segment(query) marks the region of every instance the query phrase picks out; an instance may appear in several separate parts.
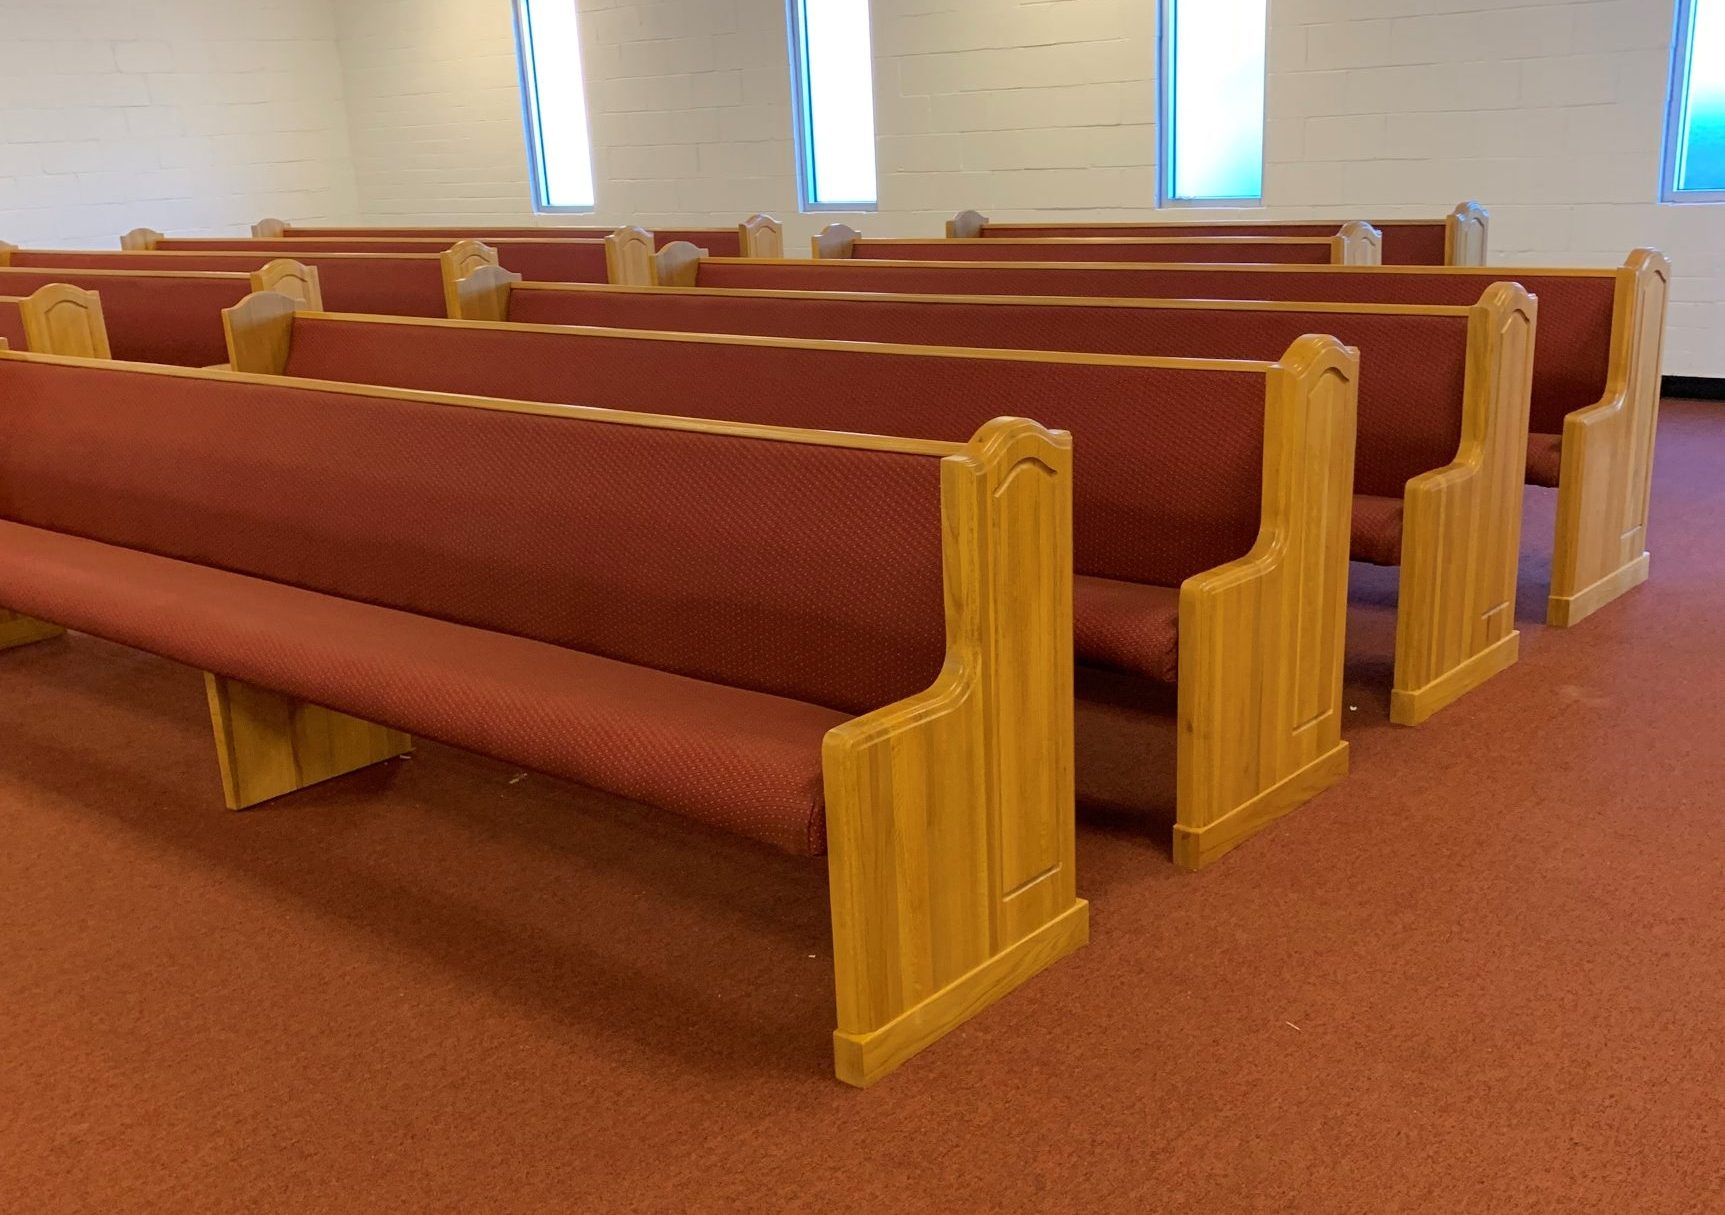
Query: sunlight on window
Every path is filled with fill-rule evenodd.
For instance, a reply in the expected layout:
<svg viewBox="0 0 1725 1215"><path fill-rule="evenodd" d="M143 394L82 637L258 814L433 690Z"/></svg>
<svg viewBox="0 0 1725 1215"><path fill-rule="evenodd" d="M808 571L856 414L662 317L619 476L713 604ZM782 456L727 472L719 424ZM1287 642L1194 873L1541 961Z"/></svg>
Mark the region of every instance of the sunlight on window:
<svg viewBox="0 0 1725 1215"><path fill-rule="evenodd" d="M815 206L874 205L877 195L874 137L872 64L868 0L793 0L794 68L801 96L802 114L800 153L804 167L804 201Z"/></svg>
<svg viewBox="0 0 1725 1215"><path fill-rule="evenodd" d="M592 208L595 196L579 42L576 0L518 0L517 17L530 147L536 173L535 191L538 208Z"/></svg>
<svg viewBox="0 0 1725 1215"><path fill-rule="evenodd" d="M1261 197L1263 171L1266 17L1266 0L1163 0L1163 120L1165 127L1164 197L1173 200L1253 200Z"/></svg>
<svg viewBox="0 0 1725 1215"><path fill-rule="evenodd" d="M1673 85L1674 91L1672 146L1668 150L1668 193L1725 192L1725 0L1691 0L1679 8L1678 49Z"/></svg>

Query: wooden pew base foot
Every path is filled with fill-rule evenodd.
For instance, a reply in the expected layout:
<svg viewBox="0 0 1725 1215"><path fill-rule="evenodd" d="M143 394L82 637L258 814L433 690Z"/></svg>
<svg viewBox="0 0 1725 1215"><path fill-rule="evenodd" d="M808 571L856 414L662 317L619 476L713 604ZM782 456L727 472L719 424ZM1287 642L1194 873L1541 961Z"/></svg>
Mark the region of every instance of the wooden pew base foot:
<svg viewBox="0 0 1725 1215"><path fill-rule="evenodd" d="M1173 832L1173 858L1176 865L1185 870L1194 871L1204 868L1277 820L1345 777L1349 768L1349 744L1342 740L1333 749L1232 810L1221 818L1203 827L1195 828L1177 824Z"/></svg>
<svg viewBox="0 0 1725 1215"><path fill-rule="evenodd" d="M206 673L206 686L227 807L242 809L410 752L414 742L407 734L234 680Z"/></svg>
<svg viewBox="0 0 1725 1215"><path fill-rule="evenodd" d="M63 635L65 631L62 627L0 609L0 651L17 648Z"/></svg>
<svg viewBox="0 0 1725 1215"><path fill-rule="evenodd" d="M861 1034L834 1032L835 1072L839 1080L857 1087L868 1087L920 1051L1063 957L1089 942L1088 902L1078 899L1069 909L1027 937L989 959L876 1030Z"/></svg>
<svg viewBox="0 0 1725 1215"><path fill-rule="evenodd" d="M1517 661L1519 654L1519 630L1516 630L1421 688L1413 690L1394 689L1391 695L1390 718L1393 723L1408 726L1418 725Z"/></svg>
<svg viewBox="0 0 1725 1215"><path fill-rule="evenodd" d="M1644 551L1639 557L1588 587L1571 595L1558 595L1554 589L1548 600L1547 625L1554 627L1567 627L1575 625L1614 600L1647 580L1650 569L1650 554Z"/></svg>

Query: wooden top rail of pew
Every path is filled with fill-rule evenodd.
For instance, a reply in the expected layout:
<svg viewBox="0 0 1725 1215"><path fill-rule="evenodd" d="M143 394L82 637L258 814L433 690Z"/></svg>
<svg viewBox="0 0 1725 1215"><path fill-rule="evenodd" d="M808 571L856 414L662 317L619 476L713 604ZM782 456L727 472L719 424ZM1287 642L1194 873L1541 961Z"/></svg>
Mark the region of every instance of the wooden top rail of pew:
<svg viewBox="0 0 1725 1215"><path fill-rule="evenodd" d="M0 295L24 296L56 286L79 289L77 296L62 292L54 301L55 323L38 329L35 341L14 340L12 349L64 354L92 354L99 344L91 334L100 329L116 358L191 366L226 365L227 353L221 313L255 291L272 290L286 294L314 310L323 308L317 269L280 257L254 272L77 270L0 267ZM72 313L82 310L86 315L73 322Z"/></svg>
<svg viewBox="0 0 1725 1215"><path fill-rule="evenodd" d="M836 1074L866 1085L1086 940L1088 920L1073 877L1070 439L1020 419L992 419L961 443L813 432L539 404L0 353L1 584L9 608L205 670L226 800L237 808L404 753L417 733L829 860L837 993Z"/></svg>
<svg viewBox="0 0 1725 1215"><path fill-rule="evenodd" d="M1516 280L1540 300L1540 334L1535 353L1527 480L1559 490L1548 622L1560 626L1576 623L1647 578L1646 530L1670 263L1657 249L1634 249L1621 267L1388 267L1003 263L789 259L705 259L689 246L670 246L655 256L653 282L673 286L977 294L1471 304L1493 280Z"/></svg>
<svg viewBox="0 0 1725 1215"><path fill-rule="evenodd" d="M450 240L471 239L489 242L504 238L554 239L559 238L602 238L616 229L548 224L525 226L481 225L379 226L299 226L269 217L252 226L252 236L267 239L429 237ZM782 225L775 217L758 213L732 227L679 228L659 227L651 230L657 248L682 240L706 249L712 256L783 257Z"/></svg>
<svg viewBox="0 0 1725 1215"><path fill-rule="evenodd" d="M1341 776L1347 764L1339 733L1340 666L1354 442L1356 356L1330 337L1292 341L1280 362L1171 359L479 323L295 314L289 303L263 293L227 314L234 365L245 370L631 409L671 401L682 412L734 420L937 438L968 433L991 414L1035 411L1076 436L1084 454L1074 490L1078 649L1081 659L1138 677L1177 682L1181 717L1175 855L1193 868L1213 858Z"/></svg>
<svg viewBox="0 0 1725 1215"><path fill-rule="evenodd" d="M1391 716L1414 725L1514 661L1519 646L1514 614L1534 321L1534 302L1514 284L1496 284L1473 306L1121 300L1047 297L991 297L613 287L519 283L487 266L462 283L457 296L465 319L965 347L1040 349L1160 357L1274 359L1302 333L1326 332L1359 349L1368 373L1361 382L1352 547L1354 559L1403 567ZM1076 430L1081 453L1088 450L1083 430Z"/></svg>
<svg viewBox="0 0 1725 1215"><path fill-rule="evenodd" d="M257 253L269 256L305 256L307 252L438 255L453 246L489 249L503 267L537 281L591 282L643 282L646 262L654 252L654 236L640 228L625 228L593 238L543 237L452 241L446 237L212 238L169 238L148 229L136 229L121 238L122 248L129 251L216 253Z"/></svg>
<svg viewBox="0 0 1725 1215"><path fill-rule="evenodd" d="M1320 237L1334 235L1340 220L1194 219L1142 222L1115 221L993 222L975 210L960 212L945 225L948 238L975 238L1174 237L1237 235ZM1428 219L1397 219L1362 221L1381 233L1381 265L1482 265L1486 264L1489 215L1476 201L1459 204L1447 217Z"/></svg>
<svg viewBox="0 0 1725 1215"><path fill-rule="evenodd" d="M1040 261L1273 263L1311 265L1378 265L1381 260L1381 233L1365 223L1352 222L1318 236L1202 236L1107 238L958 239L954 238L866 238L845 223L830 224L812 240L813 256L818 259L865 259L959 261Z"/></svg>
<svg viewBox="0 0 1725 1215"><path fill-rule="evenodd" d="M448 298L445 286L482 264L496 262L495 252L478 242L464 242L452 250L414 254L343 253L295 247L293 261L315 269L324 306L341 311L426 316L447 316ZM270 250L213 252L48 250L24 249L0 242L0 267L62 271L207 271L250 274L284 258Z"/></svg>

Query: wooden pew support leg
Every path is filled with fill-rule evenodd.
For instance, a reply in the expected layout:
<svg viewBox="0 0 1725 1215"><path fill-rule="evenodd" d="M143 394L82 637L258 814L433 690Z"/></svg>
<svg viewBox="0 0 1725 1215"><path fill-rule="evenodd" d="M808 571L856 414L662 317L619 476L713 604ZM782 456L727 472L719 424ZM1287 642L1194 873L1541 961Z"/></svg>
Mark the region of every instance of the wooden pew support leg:
<svg viewBox="0 0 1725 1215"><path fill-rule="evenodd" d="M1177 819L1173 841L1174 861L1184 869L1200 869L1346 775L1349 745L1341 738L1341 695L1357 402L1357 356L1332 338L1300 338L1271 376L1266 413L1262 530L1247 556L1185 580L1180 599Z"/></svg>
<svg viewBox="0 0 1725 1215"><path fill-rule="evenodd" d="M931 689L830 730L823 747L838 1023L833 1039L836 1075L848 1084L866 1086L1088 940L1088 905L1076 897L1073 750L1070 441L1019 419L985 425L964 456L948 457L942 468L947 547L948 661Z"/></svg>
<svg viewBox="0 0 1725 1215"><path fill-rule="evenodd" d="M0 610L0 651L13 649L61 636L66 631L61 627L4 610Z"/></svg>
<svg viewBox="0 0 1725 1215"><path fill-rule="evenodd" d="M226 802L230 809L243 809L404 754L412 750L413 740L406 734L234 680L206 673L206 686Z"/></svg>

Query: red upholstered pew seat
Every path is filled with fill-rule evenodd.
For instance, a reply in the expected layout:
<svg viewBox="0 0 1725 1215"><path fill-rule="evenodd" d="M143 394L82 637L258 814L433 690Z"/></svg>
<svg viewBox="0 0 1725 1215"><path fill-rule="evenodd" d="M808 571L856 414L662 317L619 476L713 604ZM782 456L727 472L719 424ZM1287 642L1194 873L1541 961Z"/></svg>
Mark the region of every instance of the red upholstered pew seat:
<svg viewBox="0 0 1725 1215"><path fill-rule="evenodd" d="M1334 261L1334 248L1330 239L1259 237L1210 237L1185 240L1132 238L1120 240L1086 238L1054 241L981 239L963 240L868 238L855 240L847 257L862 260L928 259L938 261L1024 262L1047 260L1065 262L1160 262L1270 263L1326 265Z"/></svg>
<svg viewBox="0 0 1725 1215"><path fill-rule="evenodd" d="M50 284L65 283L99 294L114 358L197 367L225 364L228 356L221 316L223 309L235 305L254 289L250 275L239 273L168 273L0 268L0 294L24 296ZM25 349L21 339L12 342L13 350Z"/></svg>
<svg viewBox="0 0 1725 1215"><path fill-rule="evenodd" d="M980 238L1008 240L1084 238L1114 240L1162 237L1171 239L1228 236L1254 236L1276 238L1328 238L1334 236L1341 225L1339 221L1294 223L1225 221L1220 223L1084 224L1020 224L987 222L981 229ZM1381 231L1383 265L1445 265L1446 237L1444 221L1404 222L1373 220L1370 225Z"/></svg>
<svg viewBox="0 0 1725 1215"><path fill-rule="evenodd" d="M212 711L231 805L247 729L225 707L246 686L471 749L695 818L800 854L829 853L839 1025L834 1047L840 1077L864 1085L1085 940L1088 919L1073 882L1069 617L1069 442L1019 418L992 421L965 445L802 433L506 402L426 398L215 373L0 353L0 592L7 608L172 658L211 673Z"/></svg>

